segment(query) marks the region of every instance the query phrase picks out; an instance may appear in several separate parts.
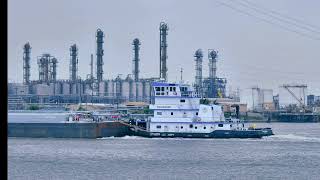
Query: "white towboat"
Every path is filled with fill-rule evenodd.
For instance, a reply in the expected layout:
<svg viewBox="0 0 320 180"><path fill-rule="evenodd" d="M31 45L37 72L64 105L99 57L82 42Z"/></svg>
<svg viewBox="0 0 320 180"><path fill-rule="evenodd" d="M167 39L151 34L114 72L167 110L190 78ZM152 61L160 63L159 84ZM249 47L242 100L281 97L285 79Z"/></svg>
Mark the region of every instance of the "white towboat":
<svg viewBox="0 0 320 180"><path fill-rule="evenodd" d="M146 121L145 129L134 125L131 129L134 135L149 137L177 137L200 138L260 138L263 136L268 136L273 135L271 128L246 128L244 122L238 119L239 111L237 107L237 118L233 118L225 119L223 109L222 111L222 106L214 104L201 104L200 102L201 98L194 92L192 90L190 86L181 84L158 82L154 82L152 85L153 89L154 103L149 106L150 109L154 110L154 115Z"/></svg>

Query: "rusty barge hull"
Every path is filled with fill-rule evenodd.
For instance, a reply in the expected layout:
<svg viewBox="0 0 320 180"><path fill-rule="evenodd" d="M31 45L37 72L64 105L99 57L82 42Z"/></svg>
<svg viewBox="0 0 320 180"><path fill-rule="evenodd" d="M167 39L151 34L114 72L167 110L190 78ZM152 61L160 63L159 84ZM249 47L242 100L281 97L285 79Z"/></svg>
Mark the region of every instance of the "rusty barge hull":
<svg viewBox="0 0 320 180"><path fill-rule="evenodd" d="M88 123L8 123L8 137L19 137L42 138L93 138L112 137L112 136L116 137L120 137L125 136L130 134L129 127L119 122L110 122Z"/></svg>

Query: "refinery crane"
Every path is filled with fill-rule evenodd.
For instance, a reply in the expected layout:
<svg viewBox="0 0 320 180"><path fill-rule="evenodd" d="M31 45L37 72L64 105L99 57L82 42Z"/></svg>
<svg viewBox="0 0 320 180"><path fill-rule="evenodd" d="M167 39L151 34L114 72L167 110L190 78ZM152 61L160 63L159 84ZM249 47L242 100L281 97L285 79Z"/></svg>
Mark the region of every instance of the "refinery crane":
<svg viewBox="0 0 320 180"><path fill-rule="evenodd" d="M301 85L293 85L285 84L280 87L282 87L288 91L292 96L293 97L298 101L300 105L304 112L306 111L305 102L305 90L307 87L308 86L303 84ZM302 98L298 98L296 95L290 88L301 88L303 93L303 100Z"/></svg>

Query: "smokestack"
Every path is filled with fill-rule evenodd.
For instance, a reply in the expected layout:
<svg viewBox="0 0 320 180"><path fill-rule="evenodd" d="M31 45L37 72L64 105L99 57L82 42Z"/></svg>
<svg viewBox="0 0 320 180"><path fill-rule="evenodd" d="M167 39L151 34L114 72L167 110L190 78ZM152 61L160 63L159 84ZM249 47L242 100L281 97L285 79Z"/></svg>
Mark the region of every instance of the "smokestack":
<svg viewBox="0 0 320 180"><path fill-rule="evenodd" d="M163 80L167 81L167 56L167 41L168 27L166 23L162 22L160 24L160 58L160 79L165 79Z"/></svg>
<svg viewBox="0 0 320 180"><path fill-rule="evenodd" d="M133 66L133 71L134 79L135 81L139 81L139 60L140 62L139 55L139 51L140 47L139 47L141 44L138 38L134 39L132 44L133 46L134 53Z"/></svg>
<svg viewBox="0 0 320 180"><path fill-rule="evenodd" d="M217 54L218 52L214 50L210 50L209 48L208 52L209 50L208 54L209 64L209 78L211 79L215 79L216 77L216 68L217 70L216 65L217 60L216 57L217 59Z"/></svg>
<svg viewBox="0 0 320 180"><path fill-rule="evenodd" d="M31 51L31 47L29 43L29 42L25 44L23 48L24 49L23 60L23 83L25 84L29 84L30 82L30 62L31 58L30 57Z"/></svg>
<svg viewBox="0 0 320 180"><path fill-rule="evenodd" d="M78 56L78 49L76 45L77 44L73 44L70 48L70 70L69 68L70 72L70 80L74 82L77 80L78 63L78 59L77 54Z"/></svg>
<svg viewBox="0 0 320 180"><path fill-rule="evenodd" d="M97 56L97 79L98 83L102 81L103 79L103 54L104 56L103 43L104 33L100 30L102 29L98 29L96 33L97 50L96 54Z"/></svg>

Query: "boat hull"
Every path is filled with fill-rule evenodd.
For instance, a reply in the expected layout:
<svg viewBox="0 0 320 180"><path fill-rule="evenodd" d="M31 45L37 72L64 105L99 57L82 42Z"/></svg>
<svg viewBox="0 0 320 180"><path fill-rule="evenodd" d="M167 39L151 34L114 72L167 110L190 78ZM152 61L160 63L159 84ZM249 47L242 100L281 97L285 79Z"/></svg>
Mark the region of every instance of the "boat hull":
<svg viewBox="0 0 320 180"><path fill-rule="evenodd" d="M274 134L270 128L262 128L264 129L252 130L216 130L210 133L187 133L167 132L151 132L139 130L133 130L133 135L152 138L155 137L172 138L176 137L185 138L261 138L264 136L270 136Z"/></svg>
<svg viewBox="0 0 320 180"><path fill-rule="evenodd" d="M129 134L130 132L129 127L121 123L116 121L110 122L88 123L8 123L8 137L20 137L43 138L97 138L114 136L115 137L121 137Z"/></svg>

